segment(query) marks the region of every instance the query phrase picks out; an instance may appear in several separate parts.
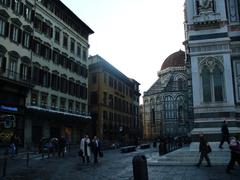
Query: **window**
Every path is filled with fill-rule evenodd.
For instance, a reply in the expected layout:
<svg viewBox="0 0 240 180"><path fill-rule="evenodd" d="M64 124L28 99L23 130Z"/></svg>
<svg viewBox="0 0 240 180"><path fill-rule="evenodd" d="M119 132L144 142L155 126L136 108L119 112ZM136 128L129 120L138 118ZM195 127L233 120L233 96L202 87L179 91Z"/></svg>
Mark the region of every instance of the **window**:
<svg viewBox="0 0 240 180"><path fill-rule="evenodd" d="M23 80L27 80L28 78L28 70L30 70L27 64L23 63L21 63L20 66L20 78Z"/></svg>
<svg viewBox="0 0 240 180"><path fill-rule="evenodd" d="M60 30L57 28L55 28L55 42L59 44L60 42Z"/></svg>
<svg viewBox="0 0 240 180"><path fill-rule="evenodd" d="M80 112L80 102L76 102L75 105L75 110L76 112Z"/></svg>
<svg viewBox="0 0 240 180"><path fill-rule="evenodd" d="M6 22L2 19L0 17L0 34L1 36L5 36L5 33L6 29L5 31L6 27Z"/></svg>
<svg viewBox="0 0 240 180"><path fill-rule="evenodd" d="M87 59L87 49L85 48L83 48L83 52L82 57L83 61L86 61Z"/></svg>
<svg viewBox="0 0 240 180"><path fill-rule="evenodd" d="M61 98L60 101L60 109L61 111L65 111L66 105L66 99L65 98Z"/></svg>
<svg viewBox="0 0 240 180"><path fill-rule="evenodd" d="M23 6L22 6L20 1L18 0L13 0L12 3L12 8L15 13L20 14L21 14Z"/></svg>
<svg viewBox="0 0 240 180"><path fill-rule="evenodd" d="M40 68L38 66L34 65L33 68L33 81L35 84L39 84L40 80Z"/></svg>
<svg viewBox="0 0 240 180"><path fill-rule="evenodd" d="M201 74L202 82L203 102L207 103L216 102L223 102L224 100L224 88L223 69L222 64L220 64L217 60L211 59L209 59L204 62L201 68L202 68Z"/></svg>
<svg viewBox="0 0 240 180"><path fill-rule="evenodd" d="M55 109L53 110L57 109L57 96L52 95L51 98L51 109Z"/></svg>
<svg viewBox="0 0 240 180"><path fill-rule="evenodd" d="M68 110L69 112L73 112L73 101L71 100L69 100L68 105Z"/></svg>
<svg viewBox="0 0 240 180"><path fill-rule="evenodd" d="M66 88L68 88L67 84L68 86L66 76L62 76L61 79L61 87L60 88L61 92L62 92L66 93L68 89Z"/></svg>
<svg viewBox="0 0 240 180"><path fill-rule="evenodd" d="M113 87L113 79L110 75L109 77L109 86L112 87Z"/></svg>
<svg viewBox="0 0 240 180"><path fill-rule="evenodd" d="M47 102L48 94L46 93L41 93L41 97L40 106L44 108L48 107L47 106Z"/></svg>
<svg viewBox="0 0 240 180"><path fill-rule="evenodd" d="M106 105L107 105L107 92L103 92L103 104Z"/></svg>
<svg viewBox="0 0 240 180"><path fill-rule="evenodd" d="M86 113L86 105L87 104L83 103L81 105L81 112Z"/></svg>
<svg viewBox="0 0 240 180"><path fill-rule="evenodd" d="M68 47L68 35L64 33L63 38L63 47L67 49Z"/></svg>
<svg viewBox="0 0 240 180"><path fill-rule="evenodd" d="M97 83L97 73L93 73L92 76L92 82L93 84Z"/></svg>
<svg viewBox="0 0 240 180"><path fill-rule="evenodd" d="M4 6L9 6L10 4L10 0L0 0L0 4Z"/></svg>
<svg viewBox="0 0 240 180"><path fill-rule="evenodd" d="M50 25L46 22L44 22L43 25L42 29L43 28L42 30L45 35L50 38L51 36L52 38L52 29Z"/></svg>
<svg viewBox="0 0 240 180"><path fill-rule="evenodd" d="M24 9L24 16L26 20L31 21L31 20L32 16L31 18L32 11L30 7L28 6L30 5L26 5Z"/></svg>
<svg viewBox="0 0 240 180"><path fill-rule="evenodd" d="M11 40L16 43L19 43L21 40L21 32L19 28L13 25L11 27Z"/></svg>
<svg viewBox="0 0 240 180"><path fill-rule="evenodd" d="M73 53L74 55L75 51L75 41L72 37L71 40L71 44L70 49L71 53Z"/></svg>
<svg viewBox="0 0 240 180"><path fill-rule="evenodd" d="M17 58L16 58L12 56L10 56L9 67L9 78L14 79L18 78L16 77L17 73L16 75L17 71Z"/></svg>
<svg viewBox="0 0 240 180"><path fill-rule="evenodd" d="M203 88L202 86L203 90L203 102L211 102L211 86L210 77L210 73L209 69L205 66L204 68L203 66L202 75L202 84Z"/></svg>
<svg viewBox="0 0 240 180"><path fill-rule="evenodd" d="M218 102L222 102L223 100L223 73L222 73L220 68L217 66L216 66L213 72L213 76L214 88L215 101Z"/></svg>
<svg viewBox="0 0 240 180"><path fill-rule="evenodd" d="M35 40L33 49L36 54L40 56L41 54L41 43L37 41L36 42Z"/></svg>
<svg viewBox="0 0 240 180"><path fill-rule="evenodd" d="M42 52L44 54L42 54L45 59L50 60L51 58L51 51L50 47L43 45L42 44L42 49L43 47Z"/></svg>
<svg viewBox="0 0 240 180"><path fill-rule="evenodd" d="M57 90L58 90L59 84L59 76L58 75L53 73L52 76L51 81L51 85L52 89Z"/></svg>
<svg viewBox="0 0 240 180"><path fill-rule="evenodd" d="M164 117L167 119L171 119L175 118L174 113L175 113L174 108L174 101L172 97L171 96L168 96L164 97Z"/></svg>
<svg viewBox="0 0 240 180"><path fill-rule="evenodd" d="M41 32L42 30L42 26L43 22L37 17L35 17L34 20L34 27L37 31Z"/></svg>
<svg viewBox="0 0 240 180"><path fill-rule="evenodd" d="M81 44L79 42L77 45L77 56L81 58Z"/></svg>
<svg viewBox="0 0 240 180"><path fill-rule="evenodd" d="M67 82L69 82L69 91L68 91L70 95L75 95L75 84L73 79L71 79Z"/></svg>
<svg viewBox="0 0 240 180"><path fill-rule="evenodd" d="M49 87L50 85L50 72L49 74L48 70L42 70L41 73L41 77L40 77L42 81L41 83L43 87Z"/></svg>
<svg viewBox="0 0 240 180"><path fill-rule="evenodd" d="M105 72L104 74L104 84L108 83L107 82L107 76Z"/></svg>
<svg viewBox="0 0 240 180"><path fill-rule="evenodd" d="M38 92L36 91L32 91L31 96L31 105L38 105Z"/></svg>
<svg viewBox="0 0 240 180"><path fill-rule="evenodd" d="M90 97L90 101L91 105L97 105L98 101L98 94L95 90L94 92L91 92Z"/></svg>
<svg viewBox="0 0 240 180"><path fill-rule="evenodd" d="M59 64L60 62L60 56L59 51L58 53L55 49L53 52L53 56L52 59L53 57L53 61L55 64Z"/></svg>
<svg viewBox="0 0 240 180"><path fill-rule="evenodd" d="M25 32L23 32L23 43L22 41L23 47L29 48L30 46L30 34Z"/></svg>
<svg viewBox="0 0 240 180"><path fill-rule="evenodd" d="M179 79L178 79L177 83L178 85L178 89L179 91L184 90L184 82L181 78Z"/></svg>

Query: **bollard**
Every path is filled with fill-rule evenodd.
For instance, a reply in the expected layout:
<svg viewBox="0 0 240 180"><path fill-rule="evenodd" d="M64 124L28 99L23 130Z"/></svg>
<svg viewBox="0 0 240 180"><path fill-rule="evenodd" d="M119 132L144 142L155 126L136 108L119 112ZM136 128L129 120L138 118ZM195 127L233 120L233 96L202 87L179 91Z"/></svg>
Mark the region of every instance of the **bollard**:
<svg viewBox="0 0 240 180"><path fill-rule="evenodd" d="M8 149L6 149L4 154L3 165L2 177L5 177L6 176L7 166L8 153Z"/></svg>
<svg viewBox="0 0 240 180"><path fill-rule="evenodd" d="M28 168L29 164L29 154L30 146L31 145L27 144L27 152L26 165Z"/></svg>
<svg viewBox="0 0 240 180"><path fill-rule="evenodd" d="M138 155L134 157L132 161L133 166L133 170L134 180L148 180L148 176L147 161L145 156L143 155Z"/></svg>

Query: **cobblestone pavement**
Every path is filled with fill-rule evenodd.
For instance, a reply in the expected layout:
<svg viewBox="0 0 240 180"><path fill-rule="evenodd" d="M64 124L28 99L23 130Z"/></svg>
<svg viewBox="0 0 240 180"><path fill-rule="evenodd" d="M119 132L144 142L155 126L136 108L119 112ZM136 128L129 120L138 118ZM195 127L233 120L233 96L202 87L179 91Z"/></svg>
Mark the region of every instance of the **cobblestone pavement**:
<svg viewBox="0 0 240 180"><path fill-rule="evenodd" d="M93 163L85 164L82 163L77 155L77 152L73 152L69 154L66 154L64 158L53 157L43 159L38 155L31 155L31 158L29 162L29 167L26 166L26 158L25 154L20 155L16 158L8 161L7 176L0 178L2 180L67 180L71 179L92 180L133 180L132 159L135 155L142 154L148 155L150 153L156 152L156 150L150 149L143 150L137 149L137 151L130 153L120 153L119 150L112 150L104 151L104 157L100 159L99 164L95 165ZM200 168L193 166L176 166L172 165L170 166L148 166L148 170L149 180L235 180L240 179L240 168L238 167L234 170L233 174L227 174L225 171L226 166L200 167ZM0 171L2 176L2 161L0 161Z"/></svg>

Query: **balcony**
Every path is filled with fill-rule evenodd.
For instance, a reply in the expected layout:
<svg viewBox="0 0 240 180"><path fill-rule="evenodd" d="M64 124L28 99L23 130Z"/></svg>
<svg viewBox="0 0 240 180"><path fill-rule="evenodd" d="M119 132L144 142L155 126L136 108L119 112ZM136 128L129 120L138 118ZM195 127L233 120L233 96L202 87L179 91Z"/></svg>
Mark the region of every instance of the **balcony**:
<svg viewBox="0 0 240 180"><path fill-rule="evenodd" d="M3 72L0 66L0 80L2 81L6 81L3 83L7 82L5 83L13 84L24 87L31 87L31 78L26 75L21 74L16 72L9 69L7 69L4 71Z"/></svg>

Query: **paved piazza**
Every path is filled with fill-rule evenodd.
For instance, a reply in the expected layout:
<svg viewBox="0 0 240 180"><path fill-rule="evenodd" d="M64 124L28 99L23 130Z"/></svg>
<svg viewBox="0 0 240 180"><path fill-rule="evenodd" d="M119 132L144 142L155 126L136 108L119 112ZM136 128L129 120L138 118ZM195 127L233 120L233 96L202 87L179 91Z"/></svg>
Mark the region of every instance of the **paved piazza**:
<svg viewBox="0 0 240 180"><path fill-rule="evenodd" d="M121 154L119 150L110 150L104 151L104 157L100 159L100 163L97 165L91 164L83 164L77 155L76 150L68 154L63 158L52 157L48 159L43 159L43 161L39 155L31 155L29 167L26 167L26 154L21 154L13 160L9 160L8 163L7 176L0 179L7 180L67 180L71 179L92 180L133 180L132 163L132 159L135 155L144 154L147 156L157 156L158 152L154 149L150 148L151 149L142 150L138 149L134 152ZM199 168L192 165L184 165L186 166L178 165L148 165L148 170L149 180L235 180L240 179L240 168L236 167L235 171L231 174L226 174L225 169L227 165L215 165L213 161L213 167L210 168L203 166ZM1 162L1 172L3 163L1 159Z"/></svg>

